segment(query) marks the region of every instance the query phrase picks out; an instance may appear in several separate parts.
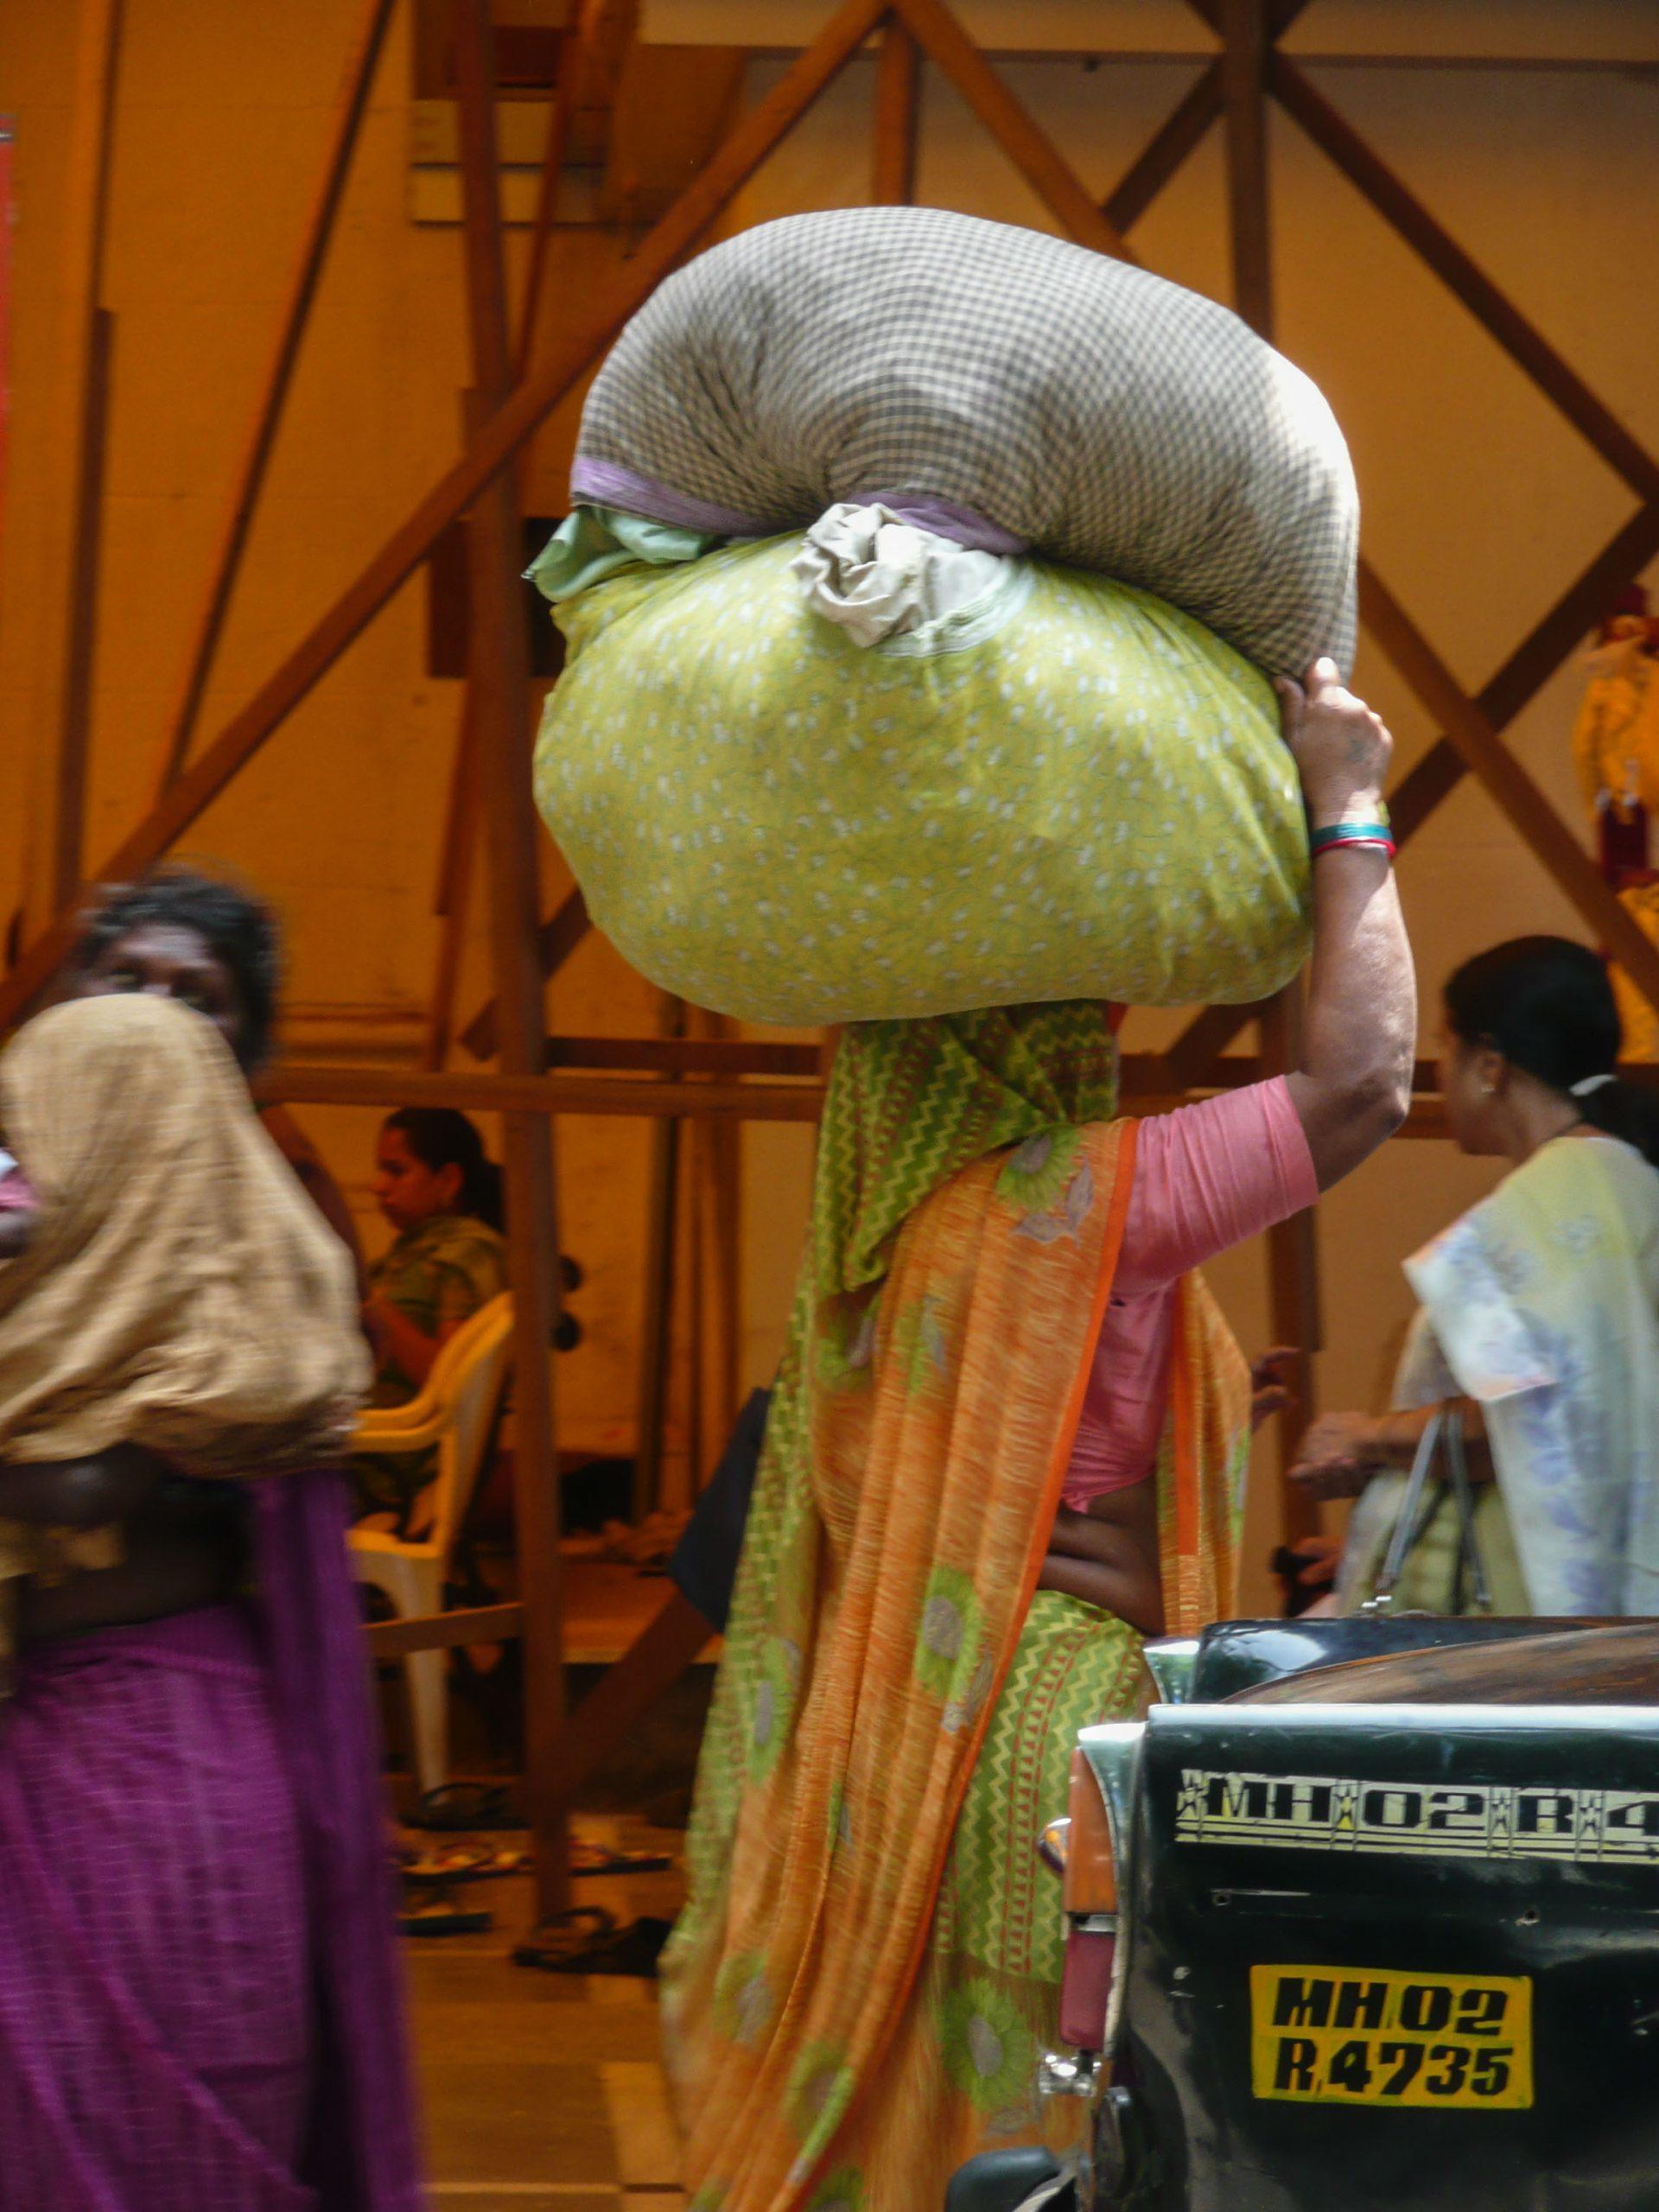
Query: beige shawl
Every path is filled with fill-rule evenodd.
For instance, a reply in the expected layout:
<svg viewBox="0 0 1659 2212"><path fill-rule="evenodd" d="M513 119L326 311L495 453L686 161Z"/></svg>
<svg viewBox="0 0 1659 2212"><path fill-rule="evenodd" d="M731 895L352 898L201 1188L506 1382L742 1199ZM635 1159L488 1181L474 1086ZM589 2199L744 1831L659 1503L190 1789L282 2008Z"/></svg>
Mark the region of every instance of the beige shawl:
<svg viewBox="0 0 1659 2212"><path fill-rule="evenodd" d="M348 1259L258 1125L232 1057L210 1023L169 1001L137 995L76 1001L29 1023L0 1060L0 1128L40 1201L38 1221L27 1252L0 1268L0 1459L31 1463L91 1455L124 1440L149 1447L196 1476L257 1475L337 1456L370 1378ZM0 1522L0 1576L45 1565L36 1532ZM78 1541L80 1563L91 1564L98 1546Z"/></svg>

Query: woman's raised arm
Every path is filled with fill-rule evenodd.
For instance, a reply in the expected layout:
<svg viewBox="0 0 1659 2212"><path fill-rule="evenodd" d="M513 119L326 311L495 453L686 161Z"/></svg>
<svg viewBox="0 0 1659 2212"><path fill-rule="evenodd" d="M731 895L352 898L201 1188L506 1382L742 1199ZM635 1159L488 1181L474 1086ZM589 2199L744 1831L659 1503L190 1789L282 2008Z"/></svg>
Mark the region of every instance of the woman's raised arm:
<svg viewBox="0 0 1659 2212"><path fill-rule="evenodd" d="M1382 793L1392 753L1391 737L1382 720L1343 686L1333 662L1320 660L1310 671L1305 686L1279 683L1286 738L1297 764L1317 848L1313 863L1314 939L1300 1063L1287 1080L1322 1191L1354 1169L1401 1125L1408 1106L1416 1039L1416 1002L1414 971L1387 846L1344 837L1320 847L1319 833L1341 829L1351 833L1383 822Z"/></svg>

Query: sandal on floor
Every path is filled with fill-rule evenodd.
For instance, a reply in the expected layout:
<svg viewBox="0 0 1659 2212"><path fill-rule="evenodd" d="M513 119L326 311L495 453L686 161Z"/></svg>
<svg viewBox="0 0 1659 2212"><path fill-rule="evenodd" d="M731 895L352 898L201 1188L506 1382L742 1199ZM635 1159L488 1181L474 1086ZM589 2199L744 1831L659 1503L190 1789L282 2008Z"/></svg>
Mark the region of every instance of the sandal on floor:
<svg viewBox="0 0 1659 2212"><path fill-rule="evenodd" d="M406 1826L421 1830L454 1833L523 1828L526 1824L521 1810L514 1807L510 1786L471 1783L451 1783L424 1793L416 1811L404 1821Z"/></svg>
<svg viewBox="0 0 1659 2212"><path fill-rule="evenodd" d="M646 1916L619 1929L612 1915L595 1908L577 1908L541 1925L512 1951L513 1962L550 1972L588 1975L607 1975L655 1980L658 1960L671 1930L671 1923ZM595 1932L585 1942L581 1923L593 1923Z"/></svg>
<svg viewBox="0 0 1659 2212"><path fill-rule="evenodd" d="M601 1907L572 1908L537 1924L529 1937L515 1946L512 1955L514 1963L550 1972L588 1972L586 1961L602 1944L613 1940L618 1929L614 1915Z"/></svg>

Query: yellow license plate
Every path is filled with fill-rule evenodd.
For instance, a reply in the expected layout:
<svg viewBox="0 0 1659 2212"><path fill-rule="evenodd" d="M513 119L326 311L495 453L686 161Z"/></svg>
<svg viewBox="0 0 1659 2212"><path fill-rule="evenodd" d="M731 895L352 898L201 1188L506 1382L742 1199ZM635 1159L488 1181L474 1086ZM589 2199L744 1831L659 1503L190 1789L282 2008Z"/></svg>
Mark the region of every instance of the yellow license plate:
<svg viewBox="0 0 1659 2212"><path fill-rule="evenodd" d="M1251 1968L1253 2090L1257 2099L1312 2103L1489 2111L1528 2107L1533 2104L1531 1983L1529 1978L1470 1977L1300 1966L1260 1965Z"/></svg>

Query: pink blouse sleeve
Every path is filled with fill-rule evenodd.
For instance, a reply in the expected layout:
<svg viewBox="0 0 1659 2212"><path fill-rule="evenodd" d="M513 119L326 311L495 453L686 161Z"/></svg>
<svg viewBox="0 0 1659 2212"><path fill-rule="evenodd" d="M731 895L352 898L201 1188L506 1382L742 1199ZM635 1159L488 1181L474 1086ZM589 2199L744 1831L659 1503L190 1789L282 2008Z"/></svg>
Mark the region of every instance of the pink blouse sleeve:
<svg viewBox="0 0 1659 2212"><path fill-rule="evenodd" d="M1282 1076L1142 1121L1138 1134L1135 1172L1113 1291L1115 1297L1132 1298L1153 1294L1219 1253L1313 1205L1319 1192L1309 1147L1286 1081Z"/></svg>

